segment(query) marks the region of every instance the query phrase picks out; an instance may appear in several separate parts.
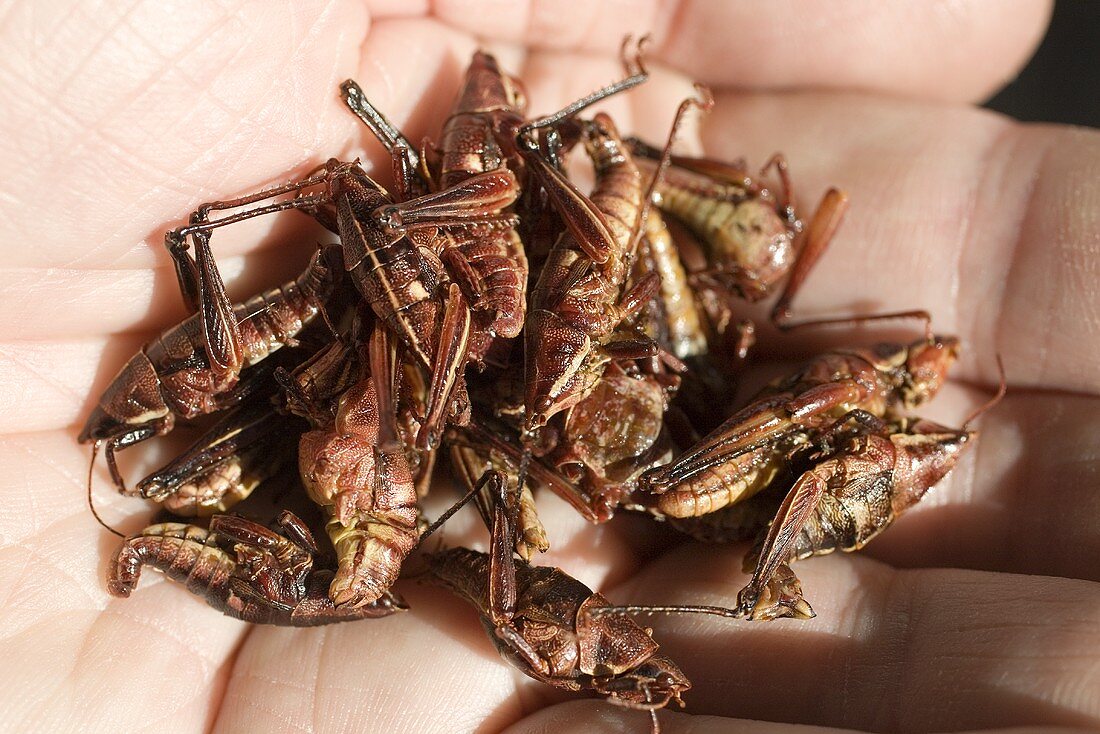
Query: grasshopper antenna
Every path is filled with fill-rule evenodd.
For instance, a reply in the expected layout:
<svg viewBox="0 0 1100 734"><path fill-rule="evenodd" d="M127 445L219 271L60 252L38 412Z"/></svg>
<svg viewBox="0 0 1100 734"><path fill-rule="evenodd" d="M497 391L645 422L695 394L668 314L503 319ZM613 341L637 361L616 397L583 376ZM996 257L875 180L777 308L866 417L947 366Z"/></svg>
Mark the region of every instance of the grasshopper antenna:
<svg viewBox="0 0 1100 734"><path fill-rule="evenodd" d="M817 319L794 322L789 322L789 306L782 304L775 307L772 317L773 322L782 332L788 332L810 328L833 326L856 326L886 321L903 320L918 320L924 323L924 338L931 344L936 340L931 325L932 318L930 313L924 310L915 310L892 312L863 316Z"/></svg>
<svg viewBox="0 0 1100 734"><path fill-rule="evenodd" d="M88 506L94 518L100 525L113 534L121 538L126 538L125 534L117 530L102 519L95 507L93 499L93 479L94 469L102 441L96 441L93 446L93 451L87 477L87 498Z"/></svg>
<svg viewBox="0 0 1100 734"><path fill-rule="evenodd" d="M965 420L962 427L965 432L971 423L985 413L997 405L1004 397L1007 391L1007 386L1006 375L1001 355L997 354L996 359L999 371L1000 380L998 389L992 398L972 412Z"/></svg>
<svg viewBox="0 0 1100 734"><path fill-rule="evenodd" d="M472 488L447 510L434 521L419 537L419 539L413 550L419 548L427 538L433 534L440 527L472 499L482 488L482 484L479 483Z"/></svg>

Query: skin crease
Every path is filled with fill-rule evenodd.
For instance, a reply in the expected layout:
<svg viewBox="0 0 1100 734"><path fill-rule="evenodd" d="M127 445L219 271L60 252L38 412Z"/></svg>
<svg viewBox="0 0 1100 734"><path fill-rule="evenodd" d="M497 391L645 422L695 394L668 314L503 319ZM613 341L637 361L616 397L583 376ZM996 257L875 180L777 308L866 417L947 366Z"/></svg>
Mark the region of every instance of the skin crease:
<svg viewBox="0 0 1100 734"><path fill-rule="evenodd" d="M681 148L761 164L777 149L786 153L804 211L833 183L849 192L853 208L794 309L805 316L928 306L939 331L961 336L965 350L950 384L924 414L954 426L996 383L995 353L1004 355L1010 396L981 421L982 439L950 477L862 554L817 558L795 566L818 619L757 625L694 616L643 621L694 682L686 714L661 713L665 731L786 730L791 723L838 729L921 732L1025 726L1100 727L1100 492L1097 262L1100 249L1100 136L1089 130L1018 124L971 106L1016 73L1041 37L1049 7L1021 0L1006 14L980 1L907 4L785 2L765 14L753 3L600 5L564 15L542 0L513 6L348 2L276 5L12 3L5 7L0 64L0 222L6 257L0 276L0 589L0 655L13 662L0 671L6 726L15 731L642 731L645 715L559 694L501 663L471 610L441 590L403 582L413 612L382 620L310 630L251 628L218 614L150 571L130 600L109 599L102 577L117 542L90 518L83 499L89 449L75 443L76 430L115 371L142 341L184 315L161 236L201 201L238 195L299 175L331 155L380 162L380 148L338 102L337 84L350 75L414 141L437 132L480 31L504 66L525 79L535 112L548 111L617 77L616 49L623 33L656 27L649 84L604 106L621 128L659 141L694 74L714 85L717 107ZM630 517L592 528L553 496L538 499L554 548L545 558L620 602L732 604L743 581L738 548L699 547ZM294 214L234 226L212 240L232 297L240 298L299 272L323 234ZM782 362L826 346L913 333L900 327L780 338L763 329L764 355ZM102 514L129 533L149 517L142 503L113 495L102 467L95 475ZM447 544L486 542L468 510L445 532Z"/></svg>

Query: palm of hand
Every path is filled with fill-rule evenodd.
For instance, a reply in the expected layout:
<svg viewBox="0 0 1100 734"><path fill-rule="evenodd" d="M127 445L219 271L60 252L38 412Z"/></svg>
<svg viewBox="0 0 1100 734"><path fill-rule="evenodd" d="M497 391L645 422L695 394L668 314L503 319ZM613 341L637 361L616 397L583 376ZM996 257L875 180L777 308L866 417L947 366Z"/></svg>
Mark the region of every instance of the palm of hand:
<svg viewBox="0 0 1100 734"><path fill-rule="evenodd" d="M74 444L75 427L125 356L183 313L158 235L195 205L297 175L322 159L381 152L337 102L335 86L349 75L414 139L436 133L474 41L435 19L394 19L338 3L276 10L259 19L199 4L169 28L164 17L45 15L15 6L5 33L31 26L3 63L32 58L30 43L50 30L38 64L50 72L25 91L9 81L1 206L10 241L1 322L4 328L2 557L4 652L10 725L45 732L71 727L74 718L110 729L255 730L531 729L568 723L643 728L643 717L588 700L550 707L565 698L500 663L470 609L440 591L404 584L410 615L314 630L251 628L221 616L150 573L131 600L109 600L102 577L116 542L93 523L83 502L87 449ZM657 638L696 683L686 700L694 713L882 730L941 730L1029 723L1095 726L1100 719L1100 598L1095 491L1096 296L1084 288L1098 239L1088 220L1100 144L1094 133L1019 126L970 108L886 98L882 91L959 100L978 96L1019 60L1039 29L1041 7L1027 19L979 23L956 45L939 29L944 52L912 63L901 43L875 65L836 52L799 17L792 28L830 69L785 54L764 68L753 63L781 23L729 7L712 18L714 27L741 27L737 49L702 31L691 7L679 13L657 56L714 82L719 103L703 127L702 146L713 157L761 162L777 148L789 155L803 208L829 183L849 190L853 211L795 307L806 314L930 306L939 331L961 335L967 353L929 417L955 423L994 381L993 354L1003 354L1013 392L985 421L980 446L928 499L861 556L814 559L797 567L818 619L753 626L696 618L655 620ZM552 496L539 500L555 548L545 558L619 601L731 604L740 585L740 549L674 545L630 520L592 528ZM319 235L291 216L237 226L213 245L236 298L300 269ZM551 109L617 77L616 42L632 23L654 24L655 14L611 21L577 43L603 49L600 53L536 52L522 71L536 112ZM622 129L660 140L689 81L655 63L659 73L643 88L607 105ZM722 92L731 85L855 87L872 95L813 91L778 95ZM130 532L145 522L134 501L111 498L103 513ZM473 520L456 520L447 542L476 537ZM997 58L993 71L964 63L984 46ZM481 16L507 36L520 18ZM518 46L500 56L505 68L521 69ZM831 334L800 349L845 341ZM668 715L669 726L689 726L687 718Z"/></svg>

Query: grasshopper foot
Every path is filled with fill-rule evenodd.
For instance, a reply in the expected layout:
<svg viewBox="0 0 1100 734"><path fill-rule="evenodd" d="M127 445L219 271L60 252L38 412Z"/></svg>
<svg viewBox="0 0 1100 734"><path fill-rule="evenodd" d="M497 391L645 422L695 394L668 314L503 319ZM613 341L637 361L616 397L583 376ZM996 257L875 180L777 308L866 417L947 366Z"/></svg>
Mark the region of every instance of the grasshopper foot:
<svg viewBox="0 0 1100 734"><path fill-rule="evenodd" d="M769 621L779 618L788 617L798 619L809 619L817 616L809 604L803 597L800 581L787 564L782 564L765 583L757 584L751 583L739 592L737 610L743 617L751 621Z"/></svg>

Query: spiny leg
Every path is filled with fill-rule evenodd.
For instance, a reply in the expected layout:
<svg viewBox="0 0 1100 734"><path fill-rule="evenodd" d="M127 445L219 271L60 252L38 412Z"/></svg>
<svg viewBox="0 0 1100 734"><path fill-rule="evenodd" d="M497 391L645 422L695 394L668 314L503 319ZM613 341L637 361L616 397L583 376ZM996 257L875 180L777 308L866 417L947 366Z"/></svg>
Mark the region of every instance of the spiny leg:
<svg viewBox="0 0 1100 734"><path fill-rule="evenodd" d="M518 509L514 496L508 490L503 475L495 471L489 471L480 483L494 499L493 522L491 530L489 575L489 619L495 627L496 637L505 643L533 670L547 676L551 674L548 663L540 657L534 649L514 626L518 591L516 564L514 556Z"/></svg>
<svg viewBox="0 0 1100 734"><path fill-rule="evenodd" d="M367 127L385 148L392 153L396 148L401 147L405 148L413 169L417 166L418 162L414 147L408 139L376 108L372 105L361 88L354 80L348 79L339 86L346 105Z"/></svg>
<svg viewBox="0 0 1100 734"><path fill-rule="evenodd" d="M810 618L814 616L812 609L802 597L800 584L788 565L794 551L794 545L801 530L817 509L819 501L827 488L832 467L826 466L808 471L797 480L785 498L766 535L755 570L748 584L738 595L738 611L749 619L768 620L780 617Z"/></svg>

